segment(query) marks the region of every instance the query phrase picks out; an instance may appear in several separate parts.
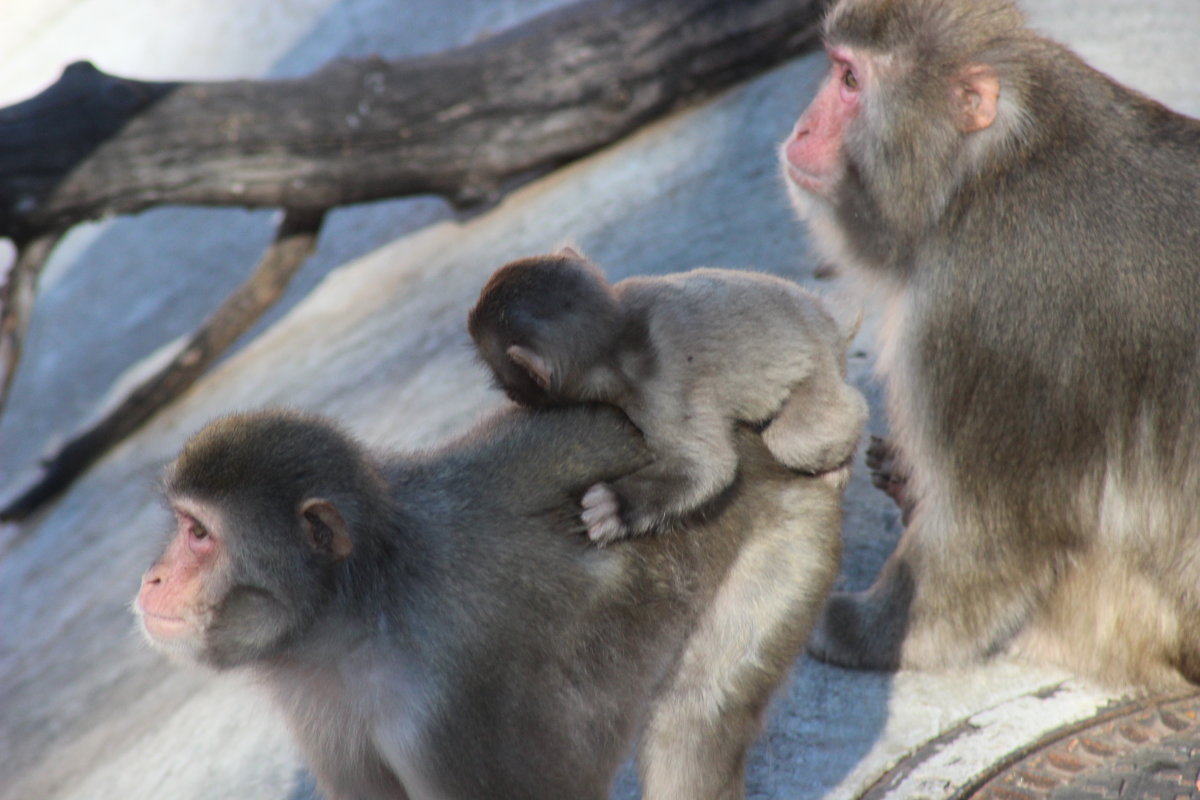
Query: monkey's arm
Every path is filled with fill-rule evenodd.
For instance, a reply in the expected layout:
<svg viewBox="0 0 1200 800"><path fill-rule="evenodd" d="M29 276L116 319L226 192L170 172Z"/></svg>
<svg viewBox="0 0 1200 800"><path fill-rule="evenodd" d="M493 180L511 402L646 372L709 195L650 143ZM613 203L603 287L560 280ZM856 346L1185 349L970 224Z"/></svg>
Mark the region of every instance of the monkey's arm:
<svg viewBox="0 0 1200 800"><path fill-rule="evenodd" d="M411 487L408 491L447 491L473 498L471 505L485 515L523 513L562 505L568 493L573 504L590 485L624 476L650 463L652 458L639 432L618 408L600 404L582 404L535 411L514 404L500 409L461 437L417 458L410 454L388 465L390 481Z"/></svg>
<svg viewBox="0 0 1200 800"><path fill-rule="evenodd" d="M731 421L718 412L716 403L706 396L695 397L687 405L659 401L641 413L635 410L631 417L644 434L654 457L653 462L617 480L593 485L582 499L583 517L591 539L599 544L606 544L628 535L644 533L670 519L690 512L714 497L732 482L737 468L737 457L731 434ZM658 395L674 399L673 393L663 392Z"/></svg>
<svg viewBox="0 0 1200 800"><path fill-rule="evenodd" d="M823 473L843 467L853 456L864 429L868 413L867 404L861 393L845 382L836 370L818 370L794 388L782 407L764 431L763 438L768 448L778 461L792 469L813 474Z"/></svg>

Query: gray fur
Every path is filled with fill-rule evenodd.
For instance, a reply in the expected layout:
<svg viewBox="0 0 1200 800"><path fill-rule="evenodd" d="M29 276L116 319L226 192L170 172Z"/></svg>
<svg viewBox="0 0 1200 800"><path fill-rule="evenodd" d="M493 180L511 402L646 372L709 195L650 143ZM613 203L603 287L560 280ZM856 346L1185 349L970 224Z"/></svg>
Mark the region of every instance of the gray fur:
<svg viewBox="0 0 1200 800"><path fill-rule="evenodd" d="M845 350L858 326L839 327L816 296L787 280L755 272L703 269L659 277L632 277L611 286L596 266L570 248L555 254L523 259L504 266L490 279L470 317L470 331L501 386L517 401L532 406L594 401L619 406L641 431L654 455L653 462L631 474L593 486L583 497L583 516L593 540L603 544L648 531L697 508L732 483L739 464L732 440L735 422L764 425L764 443L783 465L810 474L834 473L829 480L841 483L864 426L868 408L861 394L846 381Z"/></svg>
<svg viewBox="0 0 1200 800"><path fill-rule="evenodd" d="M264 412L221 419L193 438L169 474L174 500L199 508L229 556L209 578L222 591L251 586L267 605L306 607L282 633L273 619L259 642L247 640L256 607L242 604L231 627L218 597L206 628L194 630L200 662L253 669L278 702L329 800L398 798L453 800L600 800L641 731L640 759L646 798L741 798L745 750L757 734L765 705L800 651L838 566L841 491L824 480L794 475L777 464L754 433L742 428L733 437L743 469L731 488L675 530L602 549L590 546L578 523L578 500L587 487L629 472L650 460L638 434L618 412L595 405L534 412L510 408L444 448L420 455L371 455L325 420L290 413ZM322 547L337 531L313 540L294 511L310 497L321 497L332 529L342 520L353 547L343 559L328 558Z"/></svg>

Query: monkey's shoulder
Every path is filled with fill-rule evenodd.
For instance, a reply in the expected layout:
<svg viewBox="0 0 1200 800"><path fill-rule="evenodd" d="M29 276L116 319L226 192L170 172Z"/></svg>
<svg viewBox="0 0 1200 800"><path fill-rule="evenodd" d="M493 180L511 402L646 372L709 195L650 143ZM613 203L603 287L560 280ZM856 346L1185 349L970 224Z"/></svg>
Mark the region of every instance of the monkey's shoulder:
<svg viewBox="0 0 1200 800"><path fill-rule="evenodd" d="M749 270L702 267L686 271L655 276L635 276L621 281L614 287L623 305L664 305L677 304L707 307L769 302L787 305L818 303L817 296L795 282L780 276Z"/></svg>
<svg viewBox="0 0 1200 800"><path fill-rule="evenodd" d="M786 278L760 273L730 269L700 268L690 271L662 276L629 278L617 284L617 295L627 320L639 320L648 333L648 343L674 351L680 348L704 349L707 341L722 361L738 356L733 350L749 347L752 354L762 349L762 343L783 338L790 342L799 338L810 339L823 329L833 330L836 325L818 296Z"/></svg>

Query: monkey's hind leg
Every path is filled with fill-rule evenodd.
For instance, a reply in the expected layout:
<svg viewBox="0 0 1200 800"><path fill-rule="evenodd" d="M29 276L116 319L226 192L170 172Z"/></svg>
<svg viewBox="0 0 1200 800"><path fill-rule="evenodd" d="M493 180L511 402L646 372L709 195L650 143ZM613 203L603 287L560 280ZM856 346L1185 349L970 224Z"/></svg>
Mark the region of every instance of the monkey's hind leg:
<svg viewBox="0 0 1200 800"><path fill-rule="evenodd" d="M843 467L852 459L865 427L869 408L861 393L843 380L839 374L830 369L816 373L795 387L781 408L763 432L763 440L775 458L789 468L812 474L821 474Z"/></svg>
<svg viewBox="0 0 1200 800"><path fill-rule="evenodd" d="M798 502L792 508L802 512L773 522L769 530L758 530L745 546L688 642L672 681L657 698L641 742L639 761L644 800L741 800L744 796L747 751L761 731L763 716L774 690L786 679L802 648L837 573L840 544L840 517L834 503L823 508L803 508Z"/></svg>

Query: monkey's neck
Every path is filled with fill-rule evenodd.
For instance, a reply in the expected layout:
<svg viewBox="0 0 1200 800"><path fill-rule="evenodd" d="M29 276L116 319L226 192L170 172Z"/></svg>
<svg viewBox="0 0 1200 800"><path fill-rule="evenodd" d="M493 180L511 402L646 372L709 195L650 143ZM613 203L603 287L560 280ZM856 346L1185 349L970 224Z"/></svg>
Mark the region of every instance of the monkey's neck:
<svg viewBox="0 0 1200 800"><path fill-rule="evenodd" d="M578 377L576 383L578 390L578 400L588 402L619 403L619 398L623 397L627 381L616 365L612 363L604 362L591 366Z"/></svg>
<svg viewBox="0 0 1200 800"><path fill-rule="evenodd" d="M355 544L355 550L340 567L336 582L336 595L330 611L333 616L343 618L342 623L351 628L359 621L361 609L406 609L410 607L410 599L421 594L420 582L423 575L429 574L432 557L427 542L412 533L420 524L391 503L381 502L369 513L369 522L362 525ZM372 627L376 621L366 620L365 624ZM393 613L394 621L399 622L400 615Z"/></svg>
<svg viewBox="0 0 1200 800"><path fill-rule="evenodd" d="M597 385L602 386L605 395L599 399L621 405L630 397L638 394L640 388L653 374L656 368L657 355L651 335L649 322L643 308L626 308L617 335L607 349L607 354L596 378Z"/></svg>

